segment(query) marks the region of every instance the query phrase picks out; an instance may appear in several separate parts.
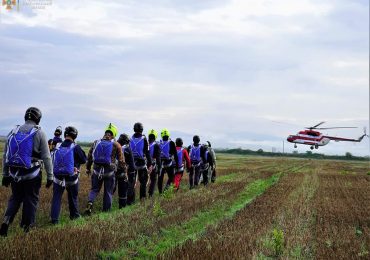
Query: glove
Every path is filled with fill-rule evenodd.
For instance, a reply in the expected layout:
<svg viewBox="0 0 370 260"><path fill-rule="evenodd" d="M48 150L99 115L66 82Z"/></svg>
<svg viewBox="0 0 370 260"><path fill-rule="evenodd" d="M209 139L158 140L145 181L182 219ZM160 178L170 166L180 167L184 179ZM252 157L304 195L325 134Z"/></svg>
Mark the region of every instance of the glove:
<svg viewBox="0 0 370 260"><path fill-rule="evenodd" d="M48 178L46 185L44 186L48 189L53 183L53 180L49 180Z"/></svg>
<svg viewBox="0 0 370 260"><path fill-rule="evenodd" d="M10 184L12 180L13 179L9 176L3 176L2 181L2 186L9 187Z"/></svg>

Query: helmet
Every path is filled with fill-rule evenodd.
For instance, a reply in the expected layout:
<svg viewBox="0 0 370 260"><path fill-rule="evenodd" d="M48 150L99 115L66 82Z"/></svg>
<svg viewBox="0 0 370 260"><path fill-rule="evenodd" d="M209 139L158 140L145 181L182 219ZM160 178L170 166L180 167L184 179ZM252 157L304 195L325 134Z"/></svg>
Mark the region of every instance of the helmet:
<svg viewBox="0 0 370 260"><path fill-rule="evenodd" d="M120 143L122 145L128 144L130 141L130 137L126 134L121 134L118 139L118 143Z"/></svg>
<svg viewBox="0 0 370 260"><path fill-rule="evenodd" d="M200 139L198 135L194 135L193 137L193 141L196 145L197 144L200 142Z"/></svg>
<svg viewBox="0 0 370 260"><path fill-rule="evenodd" d="M162 128L161 135L162 138L166 136L169 137L170 137L170 133L168 129L166 128L164 128L163 130Z"/></svg>
<svg viewBox="0 0 370 260"><path fill-rule="evenodd" d="M105 132L111 132L114 138L117 136L118 130L116 126L111 123L106 127Z"/></svg>
<svg viewBox="0 0 370 260"><path fill-rule="evenodd" d="M157 139L158 134L157 134L156 130L152 129L148 132L148 137L151 135L155 136L154 137L154 139Z"/></svg>
<svg viewBox="0 0 370 260"><path fill-rule="evenodd" d="M207 141L209 147L211 147L211 145L210 141Z"/></svg>
<svg viewBox="0 0 370 260"><path fill-rule="evenodd" d="M139 122L138 122L134 124L134 129L133 127L134 132L137 132L142 133L143 131L143 124Z"/></svg>
<svg viewBox="0 0 370 260"><path fill-rule="evenodd" d="M208 146L209 148L208 143L206 143L202 145L203 147L208 148Z"/></svg>
<svg viewBox="0 0 370 260"><path fill-rule="evenodd" d="M64 137L67 137L68 136L72 138L73 140L77 138L78 132L78 131L75 127L71 126L67 126L65 129L64 133Z"/></svg>
<svg viewBox="0 0 370 260"><path fill-rule="evenodd" d="M59 136L62 135L62 127L60 126L58 126L55 131L54 134L55 136Z"/></svg>
<svg viewBox="0 0 370 260"><path fill-rule="evenodd" d="M175 140L176 146L181 147L183 144L183 140L180 138L176 138L176 142Z"/></svg>
<svg viewBox="0 0 370 260"><path fill-rule="evenodd" d="M35 107L30 107L26 110L25 115L24 117L26 122L28 120L34 121L37 124L39 124L40 120L41 120L42 114L41 110Z"/></svg>

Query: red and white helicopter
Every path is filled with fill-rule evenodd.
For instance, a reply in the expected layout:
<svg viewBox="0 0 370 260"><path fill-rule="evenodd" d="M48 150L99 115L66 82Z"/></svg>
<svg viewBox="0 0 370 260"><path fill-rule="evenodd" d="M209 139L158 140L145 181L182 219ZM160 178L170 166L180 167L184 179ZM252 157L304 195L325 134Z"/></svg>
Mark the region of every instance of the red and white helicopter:
<svg viewBox="0 0 370 260"><path fill-rule="evenodd" d="M304 130L299 132L295 135L289 135L287 139L287 141L295 144L293 148L297 148L297 144L311 145L310 146L311 150L315 148L318 149L320 145L321 146L327 145L331 140L338 142L340 141L357 142L361 142L364 137L367 136L366 131L366 127L364 130L364 134L357 139L352 139L337 137L330 136L326 136L319 132L320 131L316 131L313 129L322 130L330 129L347 128L358 128L356 127L335 127L323 128L319 128L317 127L321 125L326 122L320 122L320 123L312 127L307 127L305 128L309 130Z"/></svg>

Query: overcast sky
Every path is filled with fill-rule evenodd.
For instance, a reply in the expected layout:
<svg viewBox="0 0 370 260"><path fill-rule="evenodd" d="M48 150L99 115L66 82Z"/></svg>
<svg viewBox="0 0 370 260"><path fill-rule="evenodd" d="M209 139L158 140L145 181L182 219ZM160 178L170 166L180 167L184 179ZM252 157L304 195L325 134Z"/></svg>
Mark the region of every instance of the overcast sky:
<svg viewBox="0 0 370 260"><path fill-rule="evenodd" d="M100 137L109 121L116 124L121 132L132 133L132 126L137 121L143 122L145 130L167 128L173 133L172 138L182 136L188 144L193 134L199 134L203 141L210 140L214 147L240 147L252 149L281 150L286 136L321 121L327 121L326 126L358 126L358 129L324 131L331 135L356 138L361 135L363 126L369 126L369 0L340 0L330 1L308 0L222 0L159 0L155 1L91 0L55 0L44 10L33 10L21 5L20 11L0 9L0 79L1 91L0 134L6 134L16 124L22 123L23 115L28 106L36 106L42 109L44 116L41 124L49 136L57 126L75 125L80 131L79 140L92 140ZM359 143L331 143L318 151L329 154L343 154L347 151L357 155L369 155L369 139ZM292 151L293 144L285 143L285 151ZM300 146L298 152L309 150L309 146Z"/></svg>

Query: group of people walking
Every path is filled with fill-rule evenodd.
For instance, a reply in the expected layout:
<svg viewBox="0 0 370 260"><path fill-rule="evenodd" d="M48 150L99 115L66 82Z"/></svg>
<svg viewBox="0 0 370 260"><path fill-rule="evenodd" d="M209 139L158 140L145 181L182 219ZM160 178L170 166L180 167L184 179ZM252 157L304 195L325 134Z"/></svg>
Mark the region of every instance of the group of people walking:
<svg viewBox="0 0 370 260"><path fill-rule="evenodd" d="M156 185L160 194L171 187L178 191L185 169L189 174L189 186L191 190L201 183L207 185L209 181L214 182L216 177L216 157L210 142L201 145L199 136L195 135L193 139L193 144L184 149L182 138L177 138L173 143L168 129L164 129L160 132L161 138L158 142L158 134L154 129L150 130L147 138L143 133L144 129L142 123L135 123L133 128L134 133L131 137L125 133L118 136L118 128L111 123L106 128L102 139L94 141L86 156L82 148L75 142L79 131L73 126L66 127L64 131L59 126L54 133L54 138L47 141L46 135L39 125L42 115L41 111L35 107L29 107L25 114L25 123L14 128L9 134L4 148L2 185L6 187L11 186L12 193L9 199L3 222L0 228L0 236L7 236L9 227L23 202L21 226L26 233L34 225L36 212L42 180L41 170L45 169L47 178L46 188L53 186L53 195L51 205L51 223L58 224L63 193L67 189L70 219L80 218L78 203L79 181L81 165L86 163L86 172L91 178L91 188L88 198L88 202L84 214L89 216L92 212L94 203L102 187L104 186L103 203L103 211L108 211L112 208L113 195L117 189L119 208L135 203L135 187L138 179L140 187L140 200L154 196ZM167 181L164 186L164 178L167 173Z"/></svg>

